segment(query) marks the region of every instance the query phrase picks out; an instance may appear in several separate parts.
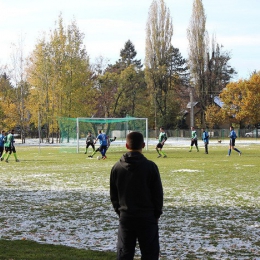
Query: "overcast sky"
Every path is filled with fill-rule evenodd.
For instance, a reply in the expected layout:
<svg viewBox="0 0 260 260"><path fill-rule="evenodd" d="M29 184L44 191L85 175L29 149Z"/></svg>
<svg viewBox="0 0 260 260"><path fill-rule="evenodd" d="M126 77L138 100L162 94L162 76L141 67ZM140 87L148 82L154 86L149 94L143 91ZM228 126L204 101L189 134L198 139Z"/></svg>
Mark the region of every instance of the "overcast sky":
<svg viewBox="0 0 260 260"><path fill-rule="evenodd" d="M70 1L62 0L0 0L0 65L7 63L12 52L11 43L18 44L20 38L23 38L25 54L32 51L37 41L44 32L49 36L49 31L54 29L60 13L61 13L66 27L75 18L80 31L85 34L84 43L92 62L100 55L110 60L111 64L119 58L120 51L129 38L135 46L137 53L137 58L144 61L145 49L145 29L149 10L152 0L77 0ZM217 42L223 45L225 50L231 53L230 65L236 69L238 73L237 79L248 78L251 72L255 70L260 70L260 21L259 17L260 7L260 0L202 0L207 18L206 27L210 35L215 34ZM188 41L187 36L187 30L192 12L193 0L165 0L166 5L170 10L171 16L173 21L174 33L172 41L173 46L179 48L182 55L187 58Z"/></svg>

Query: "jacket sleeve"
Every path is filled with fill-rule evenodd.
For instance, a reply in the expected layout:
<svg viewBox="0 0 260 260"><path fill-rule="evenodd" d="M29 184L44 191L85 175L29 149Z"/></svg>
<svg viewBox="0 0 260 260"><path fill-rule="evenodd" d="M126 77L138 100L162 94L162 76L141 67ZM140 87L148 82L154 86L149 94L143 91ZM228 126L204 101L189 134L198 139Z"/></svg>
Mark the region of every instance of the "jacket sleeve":
<svg viewBox="0 0 260 260"><path fill-rule="evenodd" d="M156 218L160 218L161 213L162 215L163 201L163 189L160 175L159 170L156 164L154 164L154 176L152 186L152 198L155 210L155 212L154 213Z"/></svg>
<svg viewBox="0 0 260 260"><path fill-rule="evenodd" d="M111 170L110 177L110 199L112 203L112 205L115 211L118 215L120 215L119 206L120 208L118 194L118 190L116 184L116 180L114 166Z"/></svg>

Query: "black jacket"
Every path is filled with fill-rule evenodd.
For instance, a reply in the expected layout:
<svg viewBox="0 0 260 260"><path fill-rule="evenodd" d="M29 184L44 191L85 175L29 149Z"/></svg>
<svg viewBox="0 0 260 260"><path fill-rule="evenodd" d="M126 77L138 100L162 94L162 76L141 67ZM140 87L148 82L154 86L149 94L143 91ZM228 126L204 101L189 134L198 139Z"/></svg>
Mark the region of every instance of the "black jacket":
<svg viewBox="0 0 260 260"><path fill-rule="evenodd" d="M163 201L163 190L160 176L158 168L154 162L150 161L142 154L138 152L128 152L122 156L120 160L112 167L110 178L110 196L113 207L118 215L122 213L129 216L138 217L154 214L156 218L159 218L162 213Z"/></svg>

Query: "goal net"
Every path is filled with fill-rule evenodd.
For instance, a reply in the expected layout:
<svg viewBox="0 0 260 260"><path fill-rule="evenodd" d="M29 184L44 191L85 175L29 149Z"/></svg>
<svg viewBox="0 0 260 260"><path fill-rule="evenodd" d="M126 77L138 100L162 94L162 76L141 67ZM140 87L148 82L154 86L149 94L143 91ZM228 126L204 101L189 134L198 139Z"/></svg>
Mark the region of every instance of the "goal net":
<svg viewBox="0 0 260 260"><path fill-rule="evenodd" d="M127 117L123 118L74 118L62 117L58 119L61 139L60 137L61 146L67 151L76 149L77 153L79 153L80 147L84 146L87 134L90 132L96 137L98 134L98 130L101 130L109 136L110 138L117 137L117 140L124 140L127 134L133 131L137 131L142 133L145 139L146 145L146 149L148 149L148 119L146 118Z"/></svg>

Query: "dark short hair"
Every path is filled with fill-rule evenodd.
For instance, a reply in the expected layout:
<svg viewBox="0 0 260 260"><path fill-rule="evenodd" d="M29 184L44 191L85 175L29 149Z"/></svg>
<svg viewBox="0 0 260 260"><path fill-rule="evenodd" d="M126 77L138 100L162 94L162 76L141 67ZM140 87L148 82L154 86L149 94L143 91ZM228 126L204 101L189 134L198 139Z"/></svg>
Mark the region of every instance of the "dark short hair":
<svg viewBox="0 0 260 260"><path fill-rule="evenodd" d="M129 147L129 149L134 150L139 150L143 148L144 139L143 135L139 132L132 132L128 134L126 138L126 141Z"/></svg>

